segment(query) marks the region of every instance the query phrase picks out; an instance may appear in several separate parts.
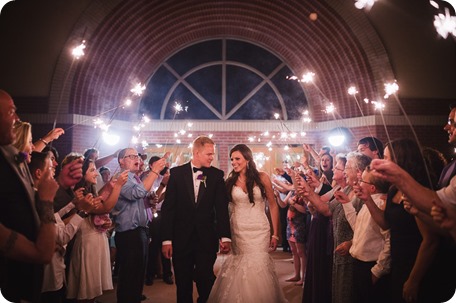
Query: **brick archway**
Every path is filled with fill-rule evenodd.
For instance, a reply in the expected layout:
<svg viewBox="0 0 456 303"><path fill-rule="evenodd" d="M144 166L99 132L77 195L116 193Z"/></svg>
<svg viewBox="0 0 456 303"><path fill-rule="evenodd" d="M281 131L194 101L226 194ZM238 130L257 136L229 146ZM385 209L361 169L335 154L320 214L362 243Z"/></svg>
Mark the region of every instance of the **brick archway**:
<svg viewBox="0 0 456 303"><path fill-rule="evenodd" d="M68 45L81 37L83 31L88 42L87 54L84 60L75 64L62 57L56 69L51 96L51 110L62 98L55 97L60 95L67 96L68 103L63 106L70 114L95 115L114 106L130 95L129 90L134 82L146 82L163 61L173 54L191 44L209 39L225 37L248 41L270 50L290 66L297 76L309 70L316 73L316 86L305 86L307 97L312 109L314 122L331 119L321 113L326 98L335 104L341 117L346 118L360 116L360 112L353 100L347 93L347 88L351 85L357 86L361 96L376 98L381 92L383 80L392 80L392 72L383 46L360 10L340 6L337 0L323 1L267 1L137 1L133 0L112 2L97 0L87 9L69 40ZM372 114L372 108L362 104L364 115ZM316 21L309 20L310 13L316 13L318 17ZM63 83L67 77L69 83Z"/></svg>

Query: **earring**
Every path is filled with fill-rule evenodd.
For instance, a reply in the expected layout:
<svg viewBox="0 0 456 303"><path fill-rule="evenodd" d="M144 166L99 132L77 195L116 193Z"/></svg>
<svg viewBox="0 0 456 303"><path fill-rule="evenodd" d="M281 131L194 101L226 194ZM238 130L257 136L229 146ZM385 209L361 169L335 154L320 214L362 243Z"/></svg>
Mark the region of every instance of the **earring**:
<svg viewBox="0 0 456 303"><path fill-rule="evenodd" d="M249 168L249 161L247 164L247 171Z"/></svg>

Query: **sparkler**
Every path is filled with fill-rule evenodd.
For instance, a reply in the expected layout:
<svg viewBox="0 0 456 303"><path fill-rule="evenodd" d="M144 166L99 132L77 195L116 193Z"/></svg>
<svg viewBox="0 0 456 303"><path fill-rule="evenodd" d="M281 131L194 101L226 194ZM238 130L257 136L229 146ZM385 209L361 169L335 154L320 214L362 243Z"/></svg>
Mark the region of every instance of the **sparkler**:
<svg viewBox="0 0 456 303"><path fill-rule="evenodd" d="M141 131L146 125L150 123L151 120L145 115L143 115L141 119L137 124L133 126L134 131L136 131L137 135L132 138L131 142L134 144L138 144L140 140L141 136ZM142 139L141 144L143 149L147 147L148 145L147 141L143 140Z"/></svg>
<svg viewBox="0 0 456 303"><path fill-rule="evenodd" d="M175 105L173 106L174 110L174 113L172 121L170 125L170 131L172 130L175 120L176 116L181 112L184 110L184 109L180 103L176 101L175 100ZM167 139L164 146L164 153L166 153L166 148L169 141L168 137ZM188 107L185 107L185 111L189 110L188 109ZM181 142L177 143L180 144L180 143Z"/></svg>
<svg viewBox="0 0 456 303"><path fill-rule="evenodd" d="M397 90L398 92L399 87L395 81L393 84L389 83L385 84L385 91L388 96L393 95L395 100L403 114L411 130L415 140L417 144L421 147L421 144L419 139L411 122L400 101L397 95ZM431 187L432 189L432 179L431 179L429 170L427 165L421 148L420 147L420 152L423 159L423 161L425 168L428 180Z"/></svg>
<svg viewBox="0 0 456 303"><path fill-rule="evenodd" d="M386 123L383 115L383 111L385 107L385 105L381 102L375 101L371 101L371 102L374 106L375 109L379 111L382 119L383 124L387 138L388 142L391 142L390 136L388 131ZM390 149L391 153L392 153L394 158L396 159L393 149Z"/></svg>
<svg viewBox="0 0 456 303"><path fill-rule="evenodd" d="M84 52L85 47L86 49L85 40L83 40L81 44L72 49L71 53L73 57L69 68L66 73L62 88L60 92L56 113L56 115L53 124L53 129L57 128L56 127L57 119L60 111L61 101L62 103L63 92L65 91L68 80L74 64L75 60L79 60L85 53ZM51 140L50 145L52 148L52 142Z"/></svg>
<svg viewBox="0 0 456 303"><path fill-rule="evenodd" d="M365 117L364 113L358 100L356 96L358 94L358 90L353 86L352 86L348 88L347 93L353 97L359 109L362 116L363 117ZM373 137L373 135L371 130L369 126L367 124L367 129L372 139ZM364 99L364 102L366 103L370 102L366 99ZM384 104L383 106L382 110L384 108Z"/></svg>

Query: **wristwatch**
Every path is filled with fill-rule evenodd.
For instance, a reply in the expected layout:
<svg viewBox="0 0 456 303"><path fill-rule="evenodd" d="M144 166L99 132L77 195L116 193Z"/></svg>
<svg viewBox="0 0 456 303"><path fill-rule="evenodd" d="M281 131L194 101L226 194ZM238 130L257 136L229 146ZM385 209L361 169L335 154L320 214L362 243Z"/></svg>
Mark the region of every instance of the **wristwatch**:
<svg viewBox="0 0 456 303"><path fill-rule="evenodd" d="M81 218L85 218L89 216L90 215L86 212L82 210L78 210L77 213Z"/></svg>

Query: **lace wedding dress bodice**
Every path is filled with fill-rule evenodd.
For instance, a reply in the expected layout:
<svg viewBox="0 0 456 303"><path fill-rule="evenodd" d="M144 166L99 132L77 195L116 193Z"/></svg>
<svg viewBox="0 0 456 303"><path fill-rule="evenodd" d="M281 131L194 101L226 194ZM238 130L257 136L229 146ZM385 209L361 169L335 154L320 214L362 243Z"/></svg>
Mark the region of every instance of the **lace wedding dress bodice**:
<svg viewBox="0 0 456 303"><path fill-rule="evenodd" d="M283 295L275 272L273 260L269 254L270 234L270 224L265 211L265 203L258 187L254 187L254 204L250 203L248 196L241 188L234 186L232 192L232 201L229 206L231 230L231 252L222 265L210 295L208 302L246 303L253 302L267 302L274 303L287 302Z"/></svg>

